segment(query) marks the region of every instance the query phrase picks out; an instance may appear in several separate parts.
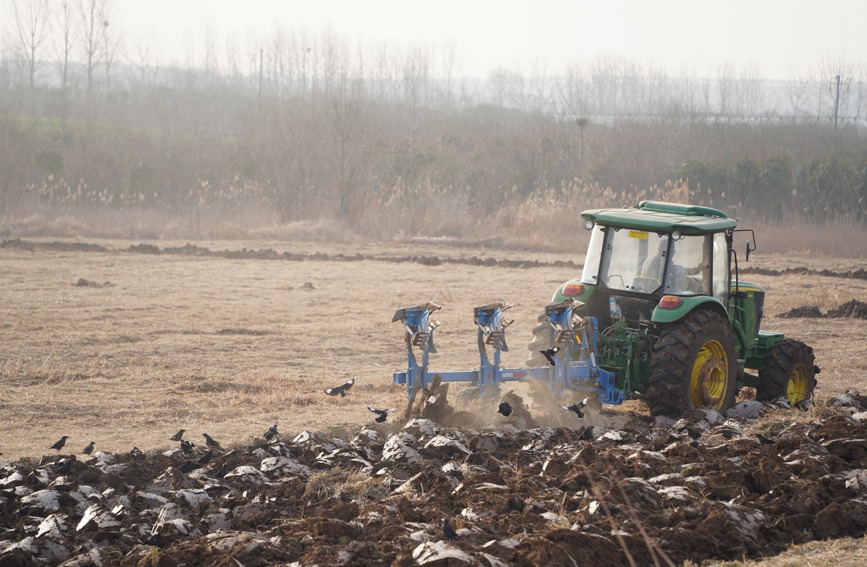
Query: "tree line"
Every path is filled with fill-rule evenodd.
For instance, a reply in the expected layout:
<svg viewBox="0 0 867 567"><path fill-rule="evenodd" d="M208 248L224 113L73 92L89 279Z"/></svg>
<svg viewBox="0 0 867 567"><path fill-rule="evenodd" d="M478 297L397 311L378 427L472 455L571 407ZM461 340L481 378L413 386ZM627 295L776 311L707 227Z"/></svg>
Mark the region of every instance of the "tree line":
<svg viewBox="0 0 867 567"><path fill-rule="evenodd" d="M685 187L692 201L766 219L798 215L829 223L841 219L867 223L867 107L861 65L843 61L824 64L813 77L772 84L747 71L723 68L715 78L675 77L627 61L608 59L585 62L555 76L537 68L530 75L499 68L480 80L465 77L453 52L420 47L354 46L334 35L281 31L243 47L208 38L187 64L161 64L148 55L147 44L134 42L112 26L112 0L6 0L15 24L0 50L0 212L7 215L41 208L156 211L195 223L206 217L231 217L254 210L276 223L328 217L373 233L453 231L479 219L501 220L521 212L627 205L644 196L663 196Z"/></svg>

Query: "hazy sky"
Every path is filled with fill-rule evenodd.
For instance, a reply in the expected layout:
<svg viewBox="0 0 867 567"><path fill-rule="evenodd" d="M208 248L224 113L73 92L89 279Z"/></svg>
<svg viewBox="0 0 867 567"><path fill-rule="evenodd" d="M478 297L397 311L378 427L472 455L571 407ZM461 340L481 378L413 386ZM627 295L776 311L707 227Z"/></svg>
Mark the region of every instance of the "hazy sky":
<svg viewBox="0 0 867 567"><path fill-rule="evenodd" d="M500 66L525 73L544 66L549 73L561 72L569 63L591 61L602 56L612 56L671 71L714 77L723 64L770 79L809 75L809 71L832 60L863 63L867 60L867 0L538 0L534 1L480 0L116 0L121 25L135 34L145 33L159 39L160 57L181 61L210 28L218 38L232 37L245 42L251 37L269 37L278 27L311 33L329 30L344 39L377 42L398 46L418 44L435 48L453 47L464 72L480 75Z"/></svg>

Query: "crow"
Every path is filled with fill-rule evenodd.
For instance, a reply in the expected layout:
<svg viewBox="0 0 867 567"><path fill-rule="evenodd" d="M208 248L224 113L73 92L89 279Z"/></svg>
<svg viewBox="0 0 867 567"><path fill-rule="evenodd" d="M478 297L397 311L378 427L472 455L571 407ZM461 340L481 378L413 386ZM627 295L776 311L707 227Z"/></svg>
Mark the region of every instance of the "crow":
<svg viewBox="0 0 867 567"><path fill-rule="evenodd" d="M184 429L180 429L177 433L167 439L174 441L181 441L186 430Z"/></svg>
<svg viewBox="0 0 867 567"><path fill-rule="evenodd" d="M91 441L83 450L82 452L87 455L91 455L93 451L95 442Z"/></svg>
<svg viewBox="0 0 867 567"><path fill-rule="evenodd" d="M58 452L62 449L66 442L66 441L69 437L65 435L64 434L61 438L52 445L49 448L57 450Z"/></svg>
<svg viewBox="0 0 867 567"><path fill-rule="evenodd" d="M498 413L504 416L508 417L513 411L511 406L508 402L504 401L499 403L498 409Z"/></svg>
<svg viewBox="0 0 867 567"><path fill-rule="evenodd" d="M185 453L191 453L193 449L195 446L192 442L188 441L182 439L180 442L180 446L181 450Z"/></svg>
<svg viewBox="0 0 867 567"><path fill-rule="evenodd" d="M459 539L459 536L449 522L448 518L444 518L443 521L442 528L444 536L449 540L455 540Z"/></svg>
<svg viewBox="0 0 867 567"><path fill-rule="evenodd" d="M201 456L195 463L198 467L207 463L212 459L214 455L213 451L209 450Z"/></svg>
<svg viewBox="0 0 867 567"><path fill-rule="evenodd" d="M346 397L346 392L350 390L354 383L354 379L351 378L346 382L340 386L329 388L323 391L328 395L333 396L339 395L338 394L342 397Z"/></svg>
<svg viewBox="0 0 867 567"><path fill-rule="evenodd" d="M133 449L130 450L129 455L132 457L142 456L144 454L143 453L138 447L134 446Z"/></svg>
<svg viewBox="0 0 867 567"><path fill-rule="evenodd" d="M578 433L578 439L580 440L587 441L591 439L593 434L592 427L585 427L585 429L584 427L579 435Z"/></svg>
<svg viewBox="0 0 867 567"><path fill-rule="evenodd" d="M756 437L758 441L761 445L771 445L775 443L775 441L765 436L760 433L756 433Z"/></svg>
<svg viewBox="0 0 867 567"><path fill-rule="evenodd" d="M277 425L276 423L272 426L265 432L264 437L266 440L270 441L278 435Z"/></svg>
<svg viewBox="0 0 867 567"><path fill-rule="evenodd" d="M551 366L555 366L555 357L556 353L560 350L556 345L545 350L538 351L543 354Z"/></svg>
<svg viewBox="0 0 867 567"><path fill-rule="evenodd" d="M223 450L220 444L210 436L206 433L201 434L205 437L206 446L210 449Z"/></svg>
<svg viewBox="0 0 867 567"><path fill-rule="evenodd" d="M688 436L694 440L698 440L702 435L702 433L696 430L686 426L685 430L688 435Z"/></svg>
<svg viewBox="0 0 867 567"><path fill-rule="evenodd" d="M588 404L588 398L584 398L580 403L573 403L568 406L561 406L561 408L567 411L571 411L575 413L579 418L583 418L584 414L581 410Z"/></svg>
<svg viewBox="0 0 867 567"><path fill-rule="evenodd" d="M378 423L384 423L387 418L389 410L381 410L368 406L368 410L378 415L377 416L374 421Z"/></svg>

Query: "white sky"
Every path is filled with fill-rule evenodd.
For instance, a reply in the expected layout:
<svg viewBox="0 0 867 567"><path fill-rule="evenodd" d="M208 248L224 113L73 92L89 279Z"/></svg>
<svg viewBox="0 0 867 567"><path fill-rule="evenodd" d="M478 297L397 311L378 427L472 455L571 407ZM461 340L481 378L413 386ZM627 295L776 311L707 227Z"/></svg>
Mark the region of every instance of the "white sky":
<svg viewBox="0 0 867 567"><path fill-rule="evenodd" d="M723 64L765 79L785 79L810 75L810 71L830 62L843 61L863 65L867 59L867 0L538 0L534 1L480 0L117 0L117 16L128 38L146 35L157 39L162 58L180 61L201 41L209 27L218 38L234 37L242 42L253 36L267 38L279 27L314 34L328 30L349 41L375 42L393 46L422 45L436 49L454 46L459 64L466 72L482 76L498 66L527 74L542 67L550 74L563 71L570 63L586 64L602 56L611 56L672 72L715 77Z"/></svg>

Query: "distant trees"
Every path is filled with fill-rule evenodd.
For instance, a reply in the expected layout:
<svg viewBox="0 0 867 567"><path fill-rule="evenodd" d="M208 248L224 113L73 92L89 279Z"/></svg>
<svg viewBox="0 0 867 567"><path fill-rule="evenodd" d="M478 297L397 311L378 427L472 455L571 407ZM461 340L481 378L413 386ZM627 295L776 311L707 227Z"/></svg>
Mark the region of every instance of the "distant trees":
<svg viewBox="0 0 867 567"><path fill-rule="evenodd" d="M597 199L623 205L649 195L681 195L687 187L698 202L776 220L794 212L827 221L843 212L859 222L867 222L867 97L862 66L838 61L815 70L815 76L774 84L760 80L755 71L722 66L715 77L674 76L615 57L575 63L564 75L549 75L541 63L530 75L501 67L480 80L461 76L454 52L430 46L361 48L332 35L281 30L248 40L218 37L212 29L190 40L186 65L161 66L152 36L123 37L113 17L114 0L4 0L15 16L10 20L35 33L14 34L0 67L0 204L8 210L30 206L148 209L200 219L205 214L230 216L245 208L258 207L278 224L321 217L376 230L386 225L368 220L375 212L405 230L439 230L532 208L576 208ZM58 92L63 103L61 114L54 113ZM32 7L37 20L22 17Z"/></svg>

